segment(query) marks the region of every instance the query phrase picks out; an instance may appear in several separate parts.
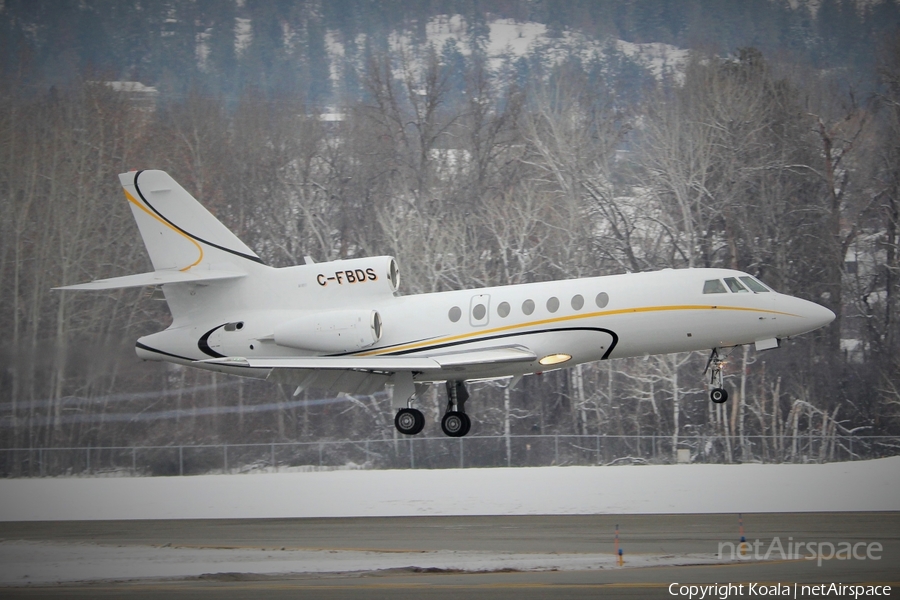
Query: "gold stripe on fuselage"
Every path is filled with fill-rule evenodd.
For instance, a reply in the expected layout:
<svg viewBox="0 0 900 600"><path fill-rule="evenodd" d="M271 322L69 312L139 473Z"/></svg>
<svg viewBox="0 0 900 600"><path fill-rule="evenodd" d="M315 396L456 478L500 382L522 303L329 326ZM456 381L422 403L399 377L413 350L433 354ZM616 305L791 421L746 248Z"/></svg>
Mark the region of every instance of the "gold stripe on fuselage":
<svg viewBox="0 0 900 600"><path fill-rule="evenodd" d="M461 334L418 342L392 346L354 355L355 356L374 356L392 353L425 348L473 338L470 340L477 343L479 337L487 337L497 333L561 322L622 314L650 312L685 310L725 310L753 312L798 317L795 314L763 309L714 305L672 305L667 306L643 307L613 310L571 315L539 320Z"/></svg>

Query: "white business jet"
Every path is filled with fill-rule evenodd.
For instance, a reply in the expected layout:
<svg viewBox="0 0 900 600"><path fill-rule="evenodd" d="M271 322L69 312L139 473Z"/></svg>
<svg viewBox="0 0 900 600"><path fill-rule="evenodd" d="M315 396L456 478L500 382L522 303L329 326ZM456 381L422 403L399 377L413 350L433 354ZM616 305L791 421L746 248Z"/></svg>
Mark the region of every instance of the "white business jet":
<svg viewBox="0 0 900 600"><path fill-rule="evenodd" d="M402 434L415 435L424 428L424 415L412 405L416 396L435 383L445 383L449 403L440 425L447 436L466 436L472 423L465 411L467 381L512 378L598 360L711 349L708 365L712 402L726 402L728 395L721 380L724 354L738 345L754 344L758 351L778 347L781 340L820 328L836 318L830 310L811 302L776 292L745 272L723 269L692 268L404 296L399 295L399 269L391 256L303 264L285 268L271 268L164 171L146 170L119 175L155 271L59 288L67 290L97 290L160 285L173 317L171 327L136 341L138 357L289 384L299 391L309 386L353 394L369 394L391 384L396 427Z"/></svg>

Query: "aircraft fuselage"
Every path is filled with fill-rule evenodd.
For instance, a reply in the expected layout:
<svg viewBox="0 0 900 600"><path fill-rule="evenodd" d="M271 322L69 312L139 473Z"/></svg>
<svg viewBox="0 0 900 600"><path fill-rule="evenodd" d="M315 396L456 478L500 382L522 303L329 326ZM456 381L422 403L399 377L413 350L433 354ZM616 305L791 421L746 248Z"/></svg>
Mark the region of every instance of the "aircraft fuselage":
<svg viewBox="0 0 900 600"><path fill-rule="evenodd" d="M703 293L705 281L747 278L747 273L723 269L681 269L402 296L384 293L360 294L361 288L379 281L339 280L333 275L337 262L272 269L267 283L262 277L226 284L213 282L180 294L194 294L191 299L197 313L159 333L139 339L138 355L149 360L167 360L235 374L266 377L268 370L197 362L221 357L374 356L429 356L509 345L529 348L537 358L528 362L465 366L414 375L416 381L468 380L521 375L605 359L729 347L792 337L818 328L833 319L832 312L814 303L768 290L759 293L750 290ZM383 324L383 335L371 346L354 350L317 352L278 345L272 333L281 324L322 312L324 306L331 310L363 309L377 311ZM231 308L242 295L264 298L263 306L250 309ZM540 364L541 358L564 354L572 357L559 363ZM334 279L321 286L325 264ZM228 285L227 295L217 288Z"/></svg>

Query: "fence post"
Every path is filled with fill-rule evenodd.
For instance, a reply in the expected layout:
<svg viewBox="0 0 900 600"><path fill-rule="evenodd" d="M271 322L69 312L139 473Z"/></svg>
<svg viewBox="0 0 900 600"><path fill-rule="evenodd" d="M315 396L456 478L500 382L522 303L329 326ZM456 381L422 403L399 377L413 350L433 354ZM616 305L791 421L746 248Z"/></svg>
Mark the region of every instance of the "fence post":
<svg viewBox="0 0 900 600"><path fill-rule="evenodd" d="M179 445L178 451L179 449L179 475L183 477L183 447Z"/></svg>
<svg viewBox="0 0 900 600"><path fill-rule="evenodd" d="M271 444L271 459L273 470L273 471L277 472L277 466L275 452L275 445L273 441Z"/></svg>
<svg viewBox="0 0 900 600"><path fill-rule="evenodd" d="M43 452L43 448L39 448L39 460L40 476L44 478L44 469ZM852 447L852 439L851 441L851 449Z"/></svg>
<svg viewBox="0 0 900 600"><path fill-rule="evenodd" d="M86 449L86 470L89 475L91 471L90 456L90 447L89 445Z"/></svg>
<svg viewBox="0 0 900 600"><path fill-rule="evenodd" d="M559 455L558 440L559 436L557 432L555 435L554 433L555 451L555 455L554 464L555 466L559 466Z"/></svg>
<svg viewBox="0 0 900 600"><path fill-rule="evenodd" d="M223 473L227 473L228 469L228 464L227 445L223 443Z"/></svg>
<svg viewBox="0 0 900 600"><path fill-rule="evenodd" d="M323 463L323 443L319 442L318 446L319 460L319 466L322 467Z"/></svg>
<svg viewBox="0 0 900 600"><path fill-rule="evenodd" d="M463 437L461 437L457 439L459 439L460 461L460 469L461 469L465 468L464 457L464 441Z"/></svg>
<svg viewBox="0 0 900 600"><path fill-rule="evenodd" d="M132 476L136 476L136 447L132 447Z"/></svg>

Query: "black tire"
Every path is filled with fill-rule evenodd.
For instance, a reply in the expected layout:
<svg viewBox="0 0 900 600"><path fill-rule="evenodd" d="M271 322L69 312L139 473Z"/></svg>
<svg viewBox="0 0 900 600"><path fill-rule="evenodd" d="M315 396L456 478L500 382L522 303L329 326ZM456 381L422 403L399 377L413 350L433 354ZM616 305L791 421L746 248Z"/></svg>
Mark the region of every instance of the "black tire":
<svg viewBox="0 0 900 600"><path fill-rule="evenodd" d="M462 432L459 437L463 437L467 435L471 428L471 420L467 414L463 413L462 414L465 423L464 428Z"/></svg>
<svg viewBox="0 0 900 600"><path fill-rule="evenodd" d="M461 437L465 435L471 426L471 423L466 414L456 411L449 411L443 416L441 423L442 430L448 437Z"/></svg>
<svg viewBox="0 0 900 600"><path fill-rule="evenodd" d="M727 390L723 388L714 388L710 393L710 398L714 403L721 404L727 401L729 396Z"/></svg>
<svg viewBox="0 0 900 600"><path fill-rule="evenodd" d="M398 411L395 417L394 422L396 429L401 433L407 435L415 435L421 432L424 427L425 421L424 416L420 410L409 408L405 408Z"/></svg>

